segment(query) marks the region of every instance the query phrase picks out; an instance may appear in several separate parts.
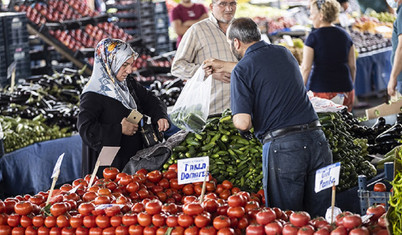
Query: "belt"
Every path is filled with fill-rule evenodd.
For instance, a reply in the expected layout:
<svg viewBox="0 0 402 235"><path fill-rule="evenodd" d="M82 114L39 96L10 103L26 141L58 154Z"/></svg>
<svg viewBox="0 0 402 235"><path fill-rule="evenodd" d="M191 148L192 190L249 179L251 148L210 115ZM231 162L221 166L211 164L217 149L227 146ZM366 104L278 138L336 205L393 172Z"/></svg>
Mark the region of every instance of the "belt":
<svg viewBox="0 0 402 235"><path fill-rule="evenodd" d="M319 120L317 120L310 123L301 125L290 126L285 128L279 129L272 131L268 132L265 136L263 140L264 145L267 142L271 141L276 138L284 136L291 133L303 131L308 130L316 129L321 127Z"/></svg>

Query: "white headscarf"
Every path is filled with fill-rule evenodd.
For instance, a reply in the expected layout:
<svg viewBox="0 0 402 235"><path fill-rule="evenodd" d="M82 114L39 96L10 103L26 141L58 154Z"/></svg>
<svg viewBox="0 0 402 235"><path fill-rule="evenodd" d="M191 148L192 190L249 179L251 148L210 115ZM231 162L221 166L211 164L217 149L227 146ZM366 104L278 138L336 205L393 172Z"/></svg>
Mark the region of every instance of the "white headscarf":
<svg viewBox="0 0 402 235"><path fill-rule="evenodd" d="M113 98L119 101L128 109L136 109L137 107L134 99L130 93L127 85L127 81L125 80L121 82L116 79L116 75L123 64L125 62L132 57L137 58L138 54L131 48L129 44L118 39L105 38L99 42L95 50L95 60L92 74L88 83L82 93L88 92L90 91Z"/></svg>

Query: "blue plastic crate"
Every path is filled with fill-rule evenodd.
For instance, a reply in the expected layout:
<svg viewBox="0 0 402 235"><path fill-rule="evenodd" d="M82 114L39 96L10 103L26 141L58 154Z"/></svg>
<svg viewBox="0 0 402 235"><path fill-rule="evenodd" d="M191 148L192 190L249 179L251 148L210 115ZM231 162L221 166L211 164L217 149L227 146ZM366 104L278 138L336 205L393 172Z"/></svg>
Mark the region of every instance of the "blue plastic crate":
<svg viewBox="0 0 402 235"><path fill-rule="evenodd" d="M169 26L169 18L167 14L155 14L154 18L155 24L155 29L158 30L167 30Z"/></svg>
<svg viewBox="0 0 402 235"><path fill-rule="evenodd" d="M168 33L164 33L160 34L156 34L155 37L155 41L156 45L161 44L170 44L170 40L169 35Z"/></svg>
<svg viewBox="0 0 402 235"><path fill-rule="evenodd" d="M164 1L160 1L162 2L155 2L154 5L154 13L156 14L165 13L169 12L167 10L166 2Z"/></svg>
<svg viewBox="0 0 402 235"><path fill-rule="evenodd" d="M357 193L360 201L360 209L361 215L365 215L368 208L369 207L375 204L380 204L384 203L387 211L390 204L388 202L392 192L386 191L388 192L382 192L370 191L373 185L378 182L382 182L388 184L388 182L392 181L393 175L393 163L389 162L384 165L385 174L385 178L373 182L369 185L367 185L367 179L365 175L358 175L358 189Z"/></svg>

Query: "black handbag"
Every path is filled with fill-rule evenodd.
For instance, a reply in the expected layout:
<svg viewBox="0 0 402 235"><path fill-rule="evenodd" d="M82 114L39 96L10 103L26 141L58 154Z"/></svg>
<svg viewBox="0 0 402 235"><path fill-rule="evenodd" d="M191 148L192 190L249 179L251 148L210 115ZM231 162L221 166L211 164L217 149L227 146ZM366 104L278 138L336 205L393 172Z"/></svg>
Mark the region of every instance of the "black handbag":
<svg viewBox="0 0 402 235"><path fill-rule="evenodd" d="M151 117L144 115L143 119L141 121L141 129L140 131L142 136L144 147L147 148L155 145L162 142L163 140L163 134L158 131L157 123L155 126L152 122Z"/></svg>

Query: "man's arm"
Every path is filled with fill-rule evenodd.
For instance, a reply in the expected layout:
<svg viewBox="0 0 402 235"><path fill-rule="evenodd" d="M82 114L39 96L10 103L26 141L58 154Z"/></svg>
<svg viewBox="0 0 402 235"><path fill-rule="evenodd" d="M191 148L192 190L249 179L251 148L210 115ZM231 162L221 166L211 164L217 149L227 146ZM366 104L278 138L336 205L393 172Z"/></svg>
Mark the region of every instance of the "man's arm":
<svg viewBox="0 0 402 235"><path fill-rule="evenodd" d="M236 66L237 62L224 61L217 59L212 58L205 60L203 63L203 69L204 69L206 74L209 75L213 73L231 73L235 66Z"/></svg>
<svg viewBox="0 0 402 235"><path fill-rule="evenodd" d="M195 20L190 20L183 22L182 20L178 19L172 21L173 28L175 31L179 36L183 36L188 29L194 24L208 17L208 14L205 13L199 18Z"/></svg>
<svg viewBox="0 0 402 235"><path fill-rule="evenodd" d="M235 127L239 130L244 132L245 131L249 131L252 127L251 115L246 113L238 113L233 116L233 123Z"/></svg>
<svg viewBox="0 0 402 235"><path fill-rule="evenodd" d="M387 89L390 96L393 96L395 93L396 88L397 84L397 78L400 73L401 73L402 69L402 35L401 33L398 37L398 45L396 50L391 73L390 78Z"/></svg>

